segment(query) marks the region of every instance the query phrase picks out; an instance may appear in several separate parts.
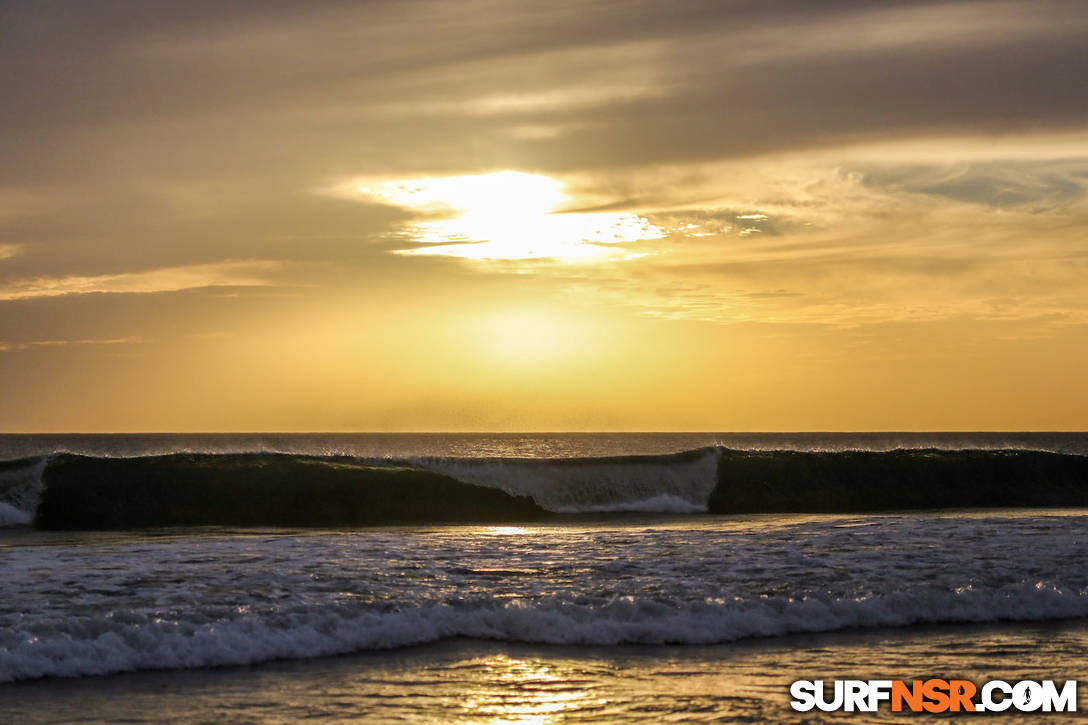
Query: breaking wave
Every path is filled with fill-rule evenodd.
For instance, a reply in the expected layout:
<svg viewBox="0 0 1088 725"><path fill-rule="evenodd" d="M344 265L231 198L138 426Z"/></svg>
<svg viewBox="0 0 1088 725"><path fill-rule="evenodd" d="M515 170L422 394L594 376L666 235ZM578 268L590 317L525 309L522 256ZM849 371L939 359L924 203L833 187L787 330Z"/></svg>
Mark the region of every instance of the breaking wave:
<svg viewBox="0 0 1088 725"><path fill-rule="evenodd" d="M0 527L23 526L32 524L38 508L43 488L43 473L48 461L48 457L36 457L0 462Z"/></svg>
<svg viewBox="0 0 1088 725"><path fill-rule="evenodd" d="M497 488L517 496L528 496L545 509L559 513L638 512L684 513L706 512L708 499L717 482L718 449L708 448L668 455L557 459L427 458L410 459L411 465L447 475L461 481Z"/></svg>
<svg viewBox="0 0 1088 725"><path fill-rule="evenodd" d="M232 612L197 612L186 618L167 620L159 614L117 613L101 617L42 619L12 625L0 637L0 682L55 676L73 677L152 669L174 669L251 664L280 659L295 659L416 645L458 637L525 643L608 646L622 644L715 644L747 638L863 627L902 626L921 623L1037 620L1088 617L1088 598L1081 593L1067 593L1041 586L1022 585L995 592L898 593L859 599L769 597L681 603L625 597L597 606L562 598L536 602L520 600L462 605L434 604L393 611L367 611L340 604L302 606L275 612L257 613L240 608Z"/></svg>
<svg viewBox="0 0 1088 725"><path fill-rule="evenodd" d="M564 526L429 527L332 532L221 531L210 535L91 537L66 536L48 546L16 544L3 549L3 592L0 602L0 681L242 664L409 646L460 637L522 643L604 646L627 644L710 644L795 633L926 624L1088 618L1088 517L1081 512L791 517L670 521L575 522Z"/></svg>
<svg viewBox="0 0 1088 725"><path fill-rule="evenodd" d="M592 458L416 458L400 460L269 453L231 454L186 453L124 458L62 454L0 463L0 527L33 523L44 528L117 528L170 525L217 525L351 526L402 523L530 520L549 514L599 514L620 512L699 513L849 512L938 508L1088 506L1088 456L1033 450L959 450L925 449L881 451L745 451L711 447L673 454Z"/></svg>

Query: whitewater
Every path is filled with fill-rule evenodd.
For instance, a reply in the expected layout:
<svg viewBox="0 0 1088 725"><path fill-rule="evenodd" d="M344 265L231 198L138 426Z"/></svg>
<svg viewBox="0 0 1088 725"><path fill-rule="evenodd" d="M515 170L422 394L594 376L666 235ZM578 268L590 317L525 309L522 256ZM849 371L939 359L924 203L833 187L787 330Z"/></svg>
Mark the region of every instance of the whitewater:
<svg viewBox="0 0 1088 725"><path fill-rule="evenodd" d="M743 498L744 487L759 489L765 472L804 494L818 475L831 475L831 492L860 483L891 496L902 483L934 470L952 481L964 471L1010 495L1043 491L1053 480L1025 486L1003 474L1081 477L1088 439L1084 434L783 435L760 438L712 435L640 436L438 436L0 437L0 648L0 719L49 721L36 708L66 692L42 683L80 682L98 676L152 677L157 671L221 673L191 682L198 689L243 676L209 668L256 666L275 680L276 664L339 655L367 657L375 682L345 685L346 698L388 687L392 697L422 698L421 711L436 722L452 717L448 705L490 677L529 678L515 654L537 663L530 673L564 671L554 685L558 693L579 690L590 703L594 687L614 687L613 700L627 702L624 719L653 718L637 708L649 697L675 698L675 677L712 679L727 660L751 656L773 670L783 661L800 668L810 644L789 638L864 633L862 653L883 641L891 652L903 641L934 662L944 654L926 642L951 641L967 652L970 626L999 626L981 660L956 664L966 673L980 661L1021 668L1027 651L1010 646L1028 627L1065 626L1066 644L1047 655L1069 665L1088 618L1088 507L907 510L879 513L706 513L717 497ZM430 486L427 516L457 508L444 491L494 506L494 521L421 520L409 525L334 526L228 525L42 527L38 515L73 505L93 509L92 521L144 485L209 493L204 476L229 488L223 501L272 483L295 509L306 509L309 493L343 496L342 478L380 487L382 497L412 501L414 486ZM633 656L654 693L624 701L627 685L607 673ZM779 712L783 702L774 688L751 695L752 713ZM310 688L364 666L329 660ZM109 700L94 717L145 719ZM272 703L258 685L238 705L253 720L252 702ZM848 664L859 656L852 645L820 640ZM708 696L707 719L740 704ZM744 648L751 642L779 642L773 659ZM218 692L194 720L210 717L230 695ZM405 661L430 673L402 683ZM374 715L390 704L375 700L353 713ZM74 716L90 691L75 689L71 699ZM226 504L202 498L194 516ZM318 696L299 691L298 700L319 707ZM928 625L954 628L922 636ZM610 719L589 707L587 719ZM287 674L274 687L291 688Z"/></svg>
<svg viewBox="0 0 1088 725"><path fill-rule="evenodd" d="M847 518L759 517L755 520L636 522L527 527L450 527L338 532L205 532L201 535L129 536L8 543L2 550L3 594L0 598L0 682L52 676L78 677L145 669L208 667L401 647L457 637L564 645L705 644L791 633L943 622L1056 619L1088 616L1088 515L1053 513L1042 515L906 515Z"/></svg>

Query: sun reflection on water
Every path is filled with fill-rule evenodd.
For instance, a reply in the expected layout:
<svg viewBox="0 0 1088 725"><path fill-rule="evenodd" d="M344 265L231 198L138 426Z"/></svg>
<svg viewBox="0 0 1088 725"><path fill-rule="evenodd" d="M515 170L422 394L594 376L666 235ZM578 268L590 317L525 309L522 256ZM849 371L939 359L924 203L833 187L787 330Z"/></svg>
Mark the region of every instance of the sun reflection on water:
<svg viewBox="0 0 1088 725"><path fill-rule="evenodd" d="M482 682L465 695L462 708L463 714L485 718L492 723L531 723L540 725L561 721L564 716L589 707L599 707L605 702L595 696L585 682L564 679L556 668L543 663L496 654L476 661L473 667L480 672Z"/></svg>
<svg viewBox="0 0 1088 725"><path fill-rule="evenodd" d="M504 536L517 535L524 535L529 533L528 529L523 527L509 526L496 526L492 527L489 527L480 533L491 535Z"/></svg>

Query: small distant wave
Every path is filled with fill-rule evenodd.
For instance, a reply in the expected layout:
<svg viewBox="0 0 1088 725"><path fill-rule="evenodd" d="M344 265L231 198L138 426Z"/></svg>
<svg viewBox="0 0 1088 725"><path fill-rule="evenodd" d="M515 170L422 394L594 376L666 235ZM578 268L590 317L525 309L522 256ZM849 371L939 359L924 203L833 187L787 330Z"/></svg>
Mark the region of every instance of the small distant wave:
<svg viewBox="0 0 1088 725"><path fill-rule="evenodd" d="M597 607L569 599L494 601L463 605L433 604L392 611L366 611L344 605L302 606L264 614L237 610L229 614L195 612L188 619L133 613L122 616L80 617L16 623L0 635L0 683L43 677L74 677L153 669L176 669L252 664L279 659L295 659L411 646L458 637L525 643L610 646L622 644L715 644L746 638L857 628L904 626L921 623L1019 621L1088 617L1088 596L1024 583L994 592L904 592L858 599L772 597L680 603L628 596Z"/></svg>

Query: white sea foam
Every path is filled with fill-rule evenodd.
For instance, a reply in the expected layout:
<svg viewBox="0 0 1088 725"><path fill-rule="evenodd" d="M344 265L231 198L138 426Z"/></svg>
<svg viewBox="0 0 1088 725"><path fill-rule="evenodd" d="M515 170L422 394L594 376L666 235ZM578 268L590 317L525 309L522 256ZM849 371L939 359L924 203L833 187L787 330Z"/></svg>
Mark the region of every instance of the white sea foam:
<svg viewBox="0 0 1088 725"><path fill-rule="evenodd" d="M624 512L669 513L684 514L706 512L707 508L706 503L695 503L676 495L666 493L640 500L626 500L613 503L573 506L555 506L552 510L558 513L611 513Z"/></svg>
<svg viewBox="0 0 1088 725"><path fill-rule="evenodd" d="M189 621L169 621L145 615L116 617L120 621L105 623L79 619L51 622L46 636L15 628L4 639L10 643L0 650L0 682L54 676L69 677L106 674L145 669L172 669L251 664L277 659L303 658L421 644L458 636L514 642L606 646L625 644L712 644L745 638L859 627L900 626L925 622L978 622L1088 617L1088 596L1067 594L1044 587L1026 586L991 595L968 592L931 595L904 593L865 599L806 598L799 600L779 598L703 602L678 606L649 599L622 598L602 606L589 606L571 601L527 602L523 600L479 606L430 605L391 612L356 611L344 605L306 607L273 615L244 614L224 621L202 616Z"/></svg>
<svg viewBox="0 0 1088 725"><path fill-rule="evenodd" d="M33 518L31 514L0 501L0 528L4 527L21 526L29 525Z"/></svg>
<svg viewBox="0 0 1088 725"><path fill-rule="evenodd" d="M1011 516L915 515L848 517L785 517L658 524L573 525L518 528L475 526L272 535L207 535L106 539L89 537L85 544L52 542L49 546L10 545L0 550L3 564L0 592L0 682L47 676L78 676L154 668L181 668L239 664L404 646L459 636L519 642L595 645L728 642L740 638L863 627L902 626L925 622L975 622L1088 617L1088 516L1033 514Z"/></svg>
<svg viewBox="0 0 1088 725"><path fill-rule="evenodd" d="M48 458L44 457L20 467L0 472L0 527L29 525L33 520L43 491L43 473L48 463Z"/></svg>
<svg viewBox="0 0 1088 725"><path fill-rule="evenodd" d="M423 458L411 460L413 464L469 483L497 488L514 495L529 496L539 505L548 510L565 513L631 511L649 511L683 513L706 511L708 499L716 484L718 454L714 448L678 456L652 456L593 460Z"/></svg>

